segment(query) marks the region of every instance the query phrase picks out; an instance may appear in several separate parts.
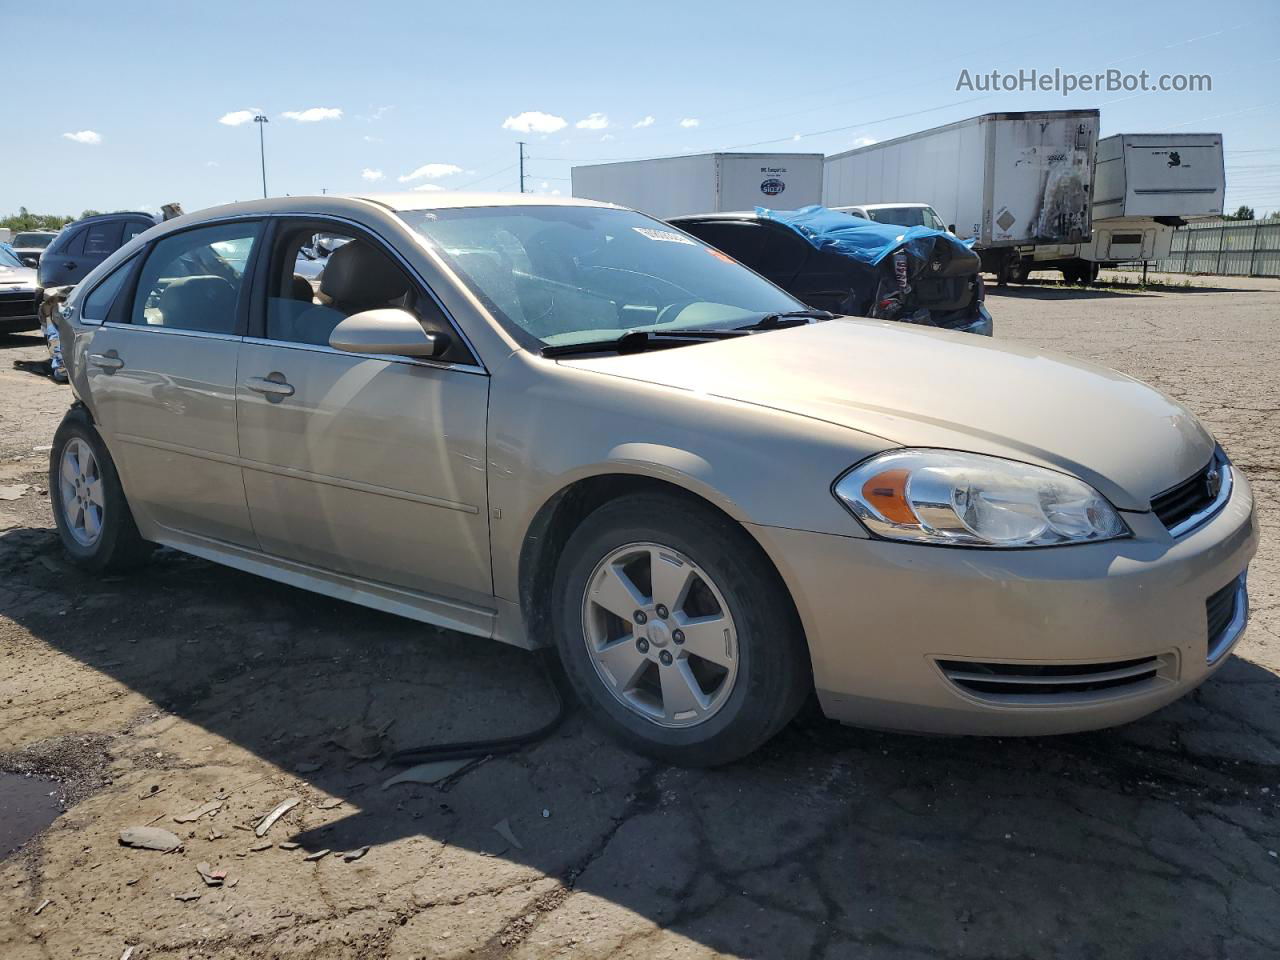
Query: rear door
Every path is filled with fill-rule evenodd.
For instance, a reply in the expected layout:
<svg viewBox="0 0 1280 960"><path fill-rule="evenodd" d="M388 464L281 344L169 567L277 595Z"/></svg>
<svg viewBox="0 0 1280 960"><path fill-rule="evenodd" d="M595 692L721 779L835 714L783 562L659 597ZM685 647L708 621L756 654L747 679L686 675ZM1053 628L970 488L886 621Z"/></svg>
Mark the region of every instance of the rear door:
<svg viewBox="0 0 1280 960"><path fill-rule="evenodd" d="M85 239L88 231L87 226L71 226L53 241L42 256L38 268L39 283L45 288L74 283L85 274L80 272L80 263L83 259Z"/></svg>
<svg viewBox="0 0 1280 960"><path fill-rule="evenodd" d="M119 470L134 514L171 531L252 548L257 546L246 501L236 434L235 388L237 355L247 318L248 286L245 270L261 230L261 222L240 220L197 227L164 237L151 246L92 337L85 361L93 412ZM87 294L85 322L95 321L90 304L99 290L115 280L114 272Z"/></svg>
<svg viewBox="0 0 1280 960"><path fill-rule="evenodd" d="M433 297L384 242L353 227L320 221L278 221L250 336L241 347L237 392L239 441L251 518L264 551L285 559L425 595L485 602L492 594L485 453L489 377L468 352ZM337 351L328 345L329 333L349 314L379 307L399 307L414 313L429 331L449 331L460 349L442 362ZM299 267L303 251L319 231L329 234L334 249L318 279L311 282Z"/></svg>

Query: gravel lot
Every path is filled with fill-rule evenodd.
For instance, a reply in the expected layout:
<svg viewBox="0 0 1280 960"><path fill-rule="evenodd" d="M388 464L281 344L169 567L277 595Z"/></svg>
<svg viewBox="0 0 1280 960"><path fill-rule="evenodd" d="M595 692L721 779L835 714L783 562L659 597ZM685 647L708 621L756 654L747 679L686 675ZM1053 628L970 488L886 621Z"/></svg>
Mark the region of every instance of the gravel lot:
<svg viewBox="0 0 1280 960"><path fill-rule="evenodd" d="M552 739L518 756L487 761L441 784L383 786L381 752L439 739L499 735L533 727L554 709L529 654L370 612L166 552L129 579L87 579L62 563L47 504L44 450L69 399L65 389L12 364L42 357L35 338L0 338L0 487L28 485L0 507L0 769L42 775L65 808L50 827L0 864L0 956L61 958L180 957L493 957L1170 958L1275 958L1280 952L1280 605L1280 282L1216 279L1191 288L1073 290L1043 283L990 294L999 336L1094 359L1155 384L1200 414L1251 479L1261 506L1264 543L1251 571L1252 627L1233 660L1197 693L1141 722L1098 734L1020 741L915 738L839 728L813 717L798 722L755 757L726 769L700 773L657 766L619 749L577 715ZM184 849L169 854L117 845L122 828L152 824L178 833ZM261 841L244 826L291 797L299 800ZM227 874L222 886L205 886L199 864ZM218 799L222 806L188 823L173 820Z"/></svg>

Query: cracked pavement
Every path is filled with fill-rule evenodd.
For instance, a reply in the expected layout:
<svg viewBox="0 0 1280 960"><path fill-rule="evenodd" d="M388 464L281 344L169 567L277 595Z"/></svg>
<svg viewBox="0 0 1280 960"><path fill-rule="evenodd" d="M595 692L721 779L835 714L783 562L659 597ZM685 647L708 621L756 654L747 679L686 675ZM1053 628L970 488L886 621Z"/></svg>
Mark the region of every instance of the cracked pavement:
<svg viewBox="0 0 1280 960"><path fill-rule="evenodd" d="M50 827L0 864L0 955L7 958L132 957L661 958L1271 958L1280 954L1280 549L1280 281L1201 278L1197 288L1079 291L1043 284L990 292L998 336L1091 358L1157 385L1199 414L1253 481L1264 539L1250 576L1253 622L1231 661L1193 696L1119 730L1031 740L921 738L849 729L806 715L755 756L720 771L691 771L659 766L619 748L579 714L538 747L478 764L439 784L380 785L394 770L362 756L425 743L520 732L544 722L555 705L530 654L311 595L166 551L129 578L86 578L62 562L44 492L45 451L68 399L65 389L10 364L41 357L35 338L0 338L0 484L29 484L24 496L0 506L0 769L42 772L67 806ZM178 833L184 849L168 854L117 845L121 828L152 823ZM270 830L267 850L247 826L290 796L301 800ZM223 807L191 824L172 819L220 796ZM222 887L205 887L197 863L228 872ZM337 854L367 846L370 852L350 862ZM505 819L518 847L493 828Z"/></svg>

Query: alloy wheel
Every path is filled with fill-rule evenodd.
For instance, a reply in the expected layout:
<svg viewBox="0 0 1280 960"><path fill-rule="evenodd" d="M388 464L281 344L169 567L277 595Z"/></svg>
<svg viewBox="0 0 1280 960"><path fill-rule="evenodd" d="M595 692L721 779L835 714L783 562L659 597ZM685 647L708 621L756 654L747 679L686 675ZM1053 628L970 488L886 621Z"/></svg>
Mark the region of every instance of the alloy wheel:
<svg viewBox="0 0 1280 960"><path fill-rule="evenodd" d="M631 711L661 727L676 728L695 726L710 719L728 700L737 677L739 658L738 638L734 620L723 595L708 573L681 552L656 543L633 543L616 548L599 562L588 581L581 612L587 651L598 676L614 697Z"/></svg>
<svg viewBox="0 0 1280 960"><path fill-rule="evenodd" d="M92 547L101 537L105 507L104 487L99 465L89 444L79 438L71 438L62 451L59 475L61 507L68 530L76 542L85 547Z"/></svg>

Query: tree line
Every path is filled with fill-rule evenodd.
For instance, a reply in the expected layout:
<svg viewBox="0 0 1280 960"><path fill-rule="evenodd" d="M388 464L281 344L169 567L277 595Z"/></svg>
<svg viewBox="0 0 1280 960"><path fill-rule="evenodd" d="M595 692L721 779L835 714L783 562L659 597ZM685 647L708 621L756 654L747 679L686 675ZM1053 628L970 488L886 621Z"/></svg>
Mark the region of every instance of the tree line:
<svg viewBox="0 0 1280 960"><path fill-rule="evenodd" d="M25 207L20 207L17 213L0 218L0 227L6 227L16 232L20 231L43 230L58 230L70 223L91 216L98 215L103 211L93 210L85 210L78 216L50 214L33 214Z"/></svg>

